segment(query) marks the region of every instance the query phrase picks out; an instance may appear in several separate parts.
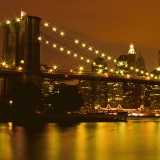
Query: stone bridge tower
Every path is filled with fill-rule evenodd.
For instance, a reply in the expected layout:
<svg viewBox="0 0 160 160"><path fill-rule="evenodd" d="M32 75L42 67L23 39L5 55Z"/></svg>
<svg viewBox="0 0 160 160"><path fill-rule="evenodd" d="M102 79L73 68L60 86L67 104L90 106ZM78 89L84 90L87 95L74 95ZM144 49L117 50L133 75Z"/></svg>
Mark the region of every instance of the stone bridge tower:
<svg viewBox="0 0 160 160"><path fill-rule="evenodd" d="M40 24L41 18L34 16L23 16L25 17L15 19L11 21L8 21L3 25L4 29L3 53L3 60L10 66L17 67L22 66L23 68L22 78L22 82L26 82L31 81L35 84L39 86L40 86L41 81L40 72L40 44L38 40L38 37L40 33Z"/></svg>

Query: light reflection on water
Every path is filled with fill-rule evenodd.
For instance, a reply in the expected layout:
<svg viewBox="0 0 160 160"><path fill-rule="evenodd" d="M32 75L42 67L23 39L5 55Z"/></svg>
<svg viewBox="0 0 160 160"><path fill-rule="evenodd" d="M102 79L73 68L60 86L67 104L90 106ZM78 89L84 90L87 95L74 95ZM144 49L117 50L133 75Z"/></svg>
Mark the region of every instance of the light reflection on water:
<svg viewBox="0 0 160 160"><path fill-rule="evenodd" d="M129 118L127 122L106 122L82 123L63 125L55 123L48 123L38 126L31 127L15 126L11 122L7 123L0 123L0 160L66 160L107 160L137 160L145 158L145 160L160 159L160 118Z"/></svg>

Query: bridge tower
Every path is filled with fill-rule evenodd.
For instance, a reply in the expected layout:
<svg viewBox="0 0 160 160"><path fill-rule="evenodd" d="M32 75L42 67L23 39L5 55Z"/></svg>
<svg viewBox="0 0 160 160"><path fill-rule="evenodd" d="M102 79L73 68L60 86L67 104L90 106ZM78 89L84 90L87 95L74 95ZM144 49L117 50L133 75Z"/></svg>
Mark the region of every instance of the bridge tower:
<svg viewBox="0 0 160 160"><path fill-rule="evenodd" d="M8 21L3 25L4 29L3 53L3 61L5 61L9 66L18 67L20 66L23 67L22 82L26 82L31 81L35 84L39 86L41 82L40 71L40 44L38 40L37 39L40 33L40 24L41 18L34 16L23 16L25 17L15 19L11 21Z"/></svg>

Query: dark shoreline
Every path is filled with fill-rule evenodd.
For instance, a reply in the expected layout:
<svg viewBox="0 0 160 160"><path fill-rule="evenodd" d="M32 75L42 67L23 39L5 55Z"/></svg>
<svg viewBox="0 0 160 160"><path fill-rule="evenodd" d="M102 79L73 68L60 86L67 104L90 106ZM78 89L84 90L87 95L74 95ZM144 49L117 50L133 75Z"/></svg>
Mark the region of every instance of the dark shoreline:
<svg viewBox="0 0 160 160"><path fill-rule="evenodd" d="M160 118L160 116L135 116L115 115L97 115L95 114L81 115L45 115L25 116L27 115L23 116L11 116L0 114L0 123L5 123L9 122L22 123L34 124L35 123L64 123L89 122L127 122L127 120L134 119L141 120L139 119L148 118L154 118L152 119Z"/></svg>
<svg viewBox="0 0 160 160"><path fill-rule="evenodd" d="M121 115L120 116L114 115L97 115L93 114L89 115L90 114L86 115L45 115L27 116L8 116L0 115L0 122L20 122L31 123L35 122L48 123L56 123L76 122L127 122L127 116Z"/></svg>

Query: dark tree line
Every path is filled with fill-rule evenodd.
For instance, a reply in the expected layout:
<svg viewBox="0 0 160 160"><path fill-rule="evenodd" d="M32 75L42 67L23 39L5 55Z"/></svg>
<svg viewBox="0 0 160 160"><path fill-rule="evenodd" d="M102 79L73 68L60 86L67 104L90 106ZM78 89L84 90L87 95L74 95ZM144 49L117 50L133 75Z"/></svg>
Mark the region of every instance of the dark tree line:
<svg viewBox="0 0 160 160"><path fill-rule="evenodd" d="M16 113L22 114L22 113L26 114L30 114L34 113L36 108L40 105L42 97L41 90L40 88L33 84L35 83L32 82L28 82L24 83L19 83L15 86L13 87L9 93L9 95L8 99L13 101L12 108L13 112Z"/></svg>
<svg viewBox="0 0 160 160"><path fill-rule="evenodd" d="M26 82L28 83L20 83L13 87L9 93L8 100L12 100L13 103L9 106L10 110L11 113L12 111L12 114L23 114L27 115L36 113L35 112L35 109L38 109L42 111L47 109L44 106L44 104L51 104L52 107L49 108L53 110L50 112L53 114L63 114L69 111L71 112L74 111L78 111L83 104L84 103L83 101L82 94L81 94L76 86L69 86L67 85L59 89L59 93L55 93L51 95L49 95L46 99L42 101L43 97L42 93L40 88L34 85L34 83L30 82Z"/></svg>
<svg viewBox="0 0 160 160"><path fill-rule="evenodd" d="M57 114L61 114L61 113L63 114L69 111L71 112L76 111L78 111L83 104L84 102L82 96L82 94L81 94L76 86L67 86L67 85L62 88L58 90L60 91L57 93L55 93L51 95L46 98L45 103L48 103L52 105L53 109L53 113Z"/></svg>

